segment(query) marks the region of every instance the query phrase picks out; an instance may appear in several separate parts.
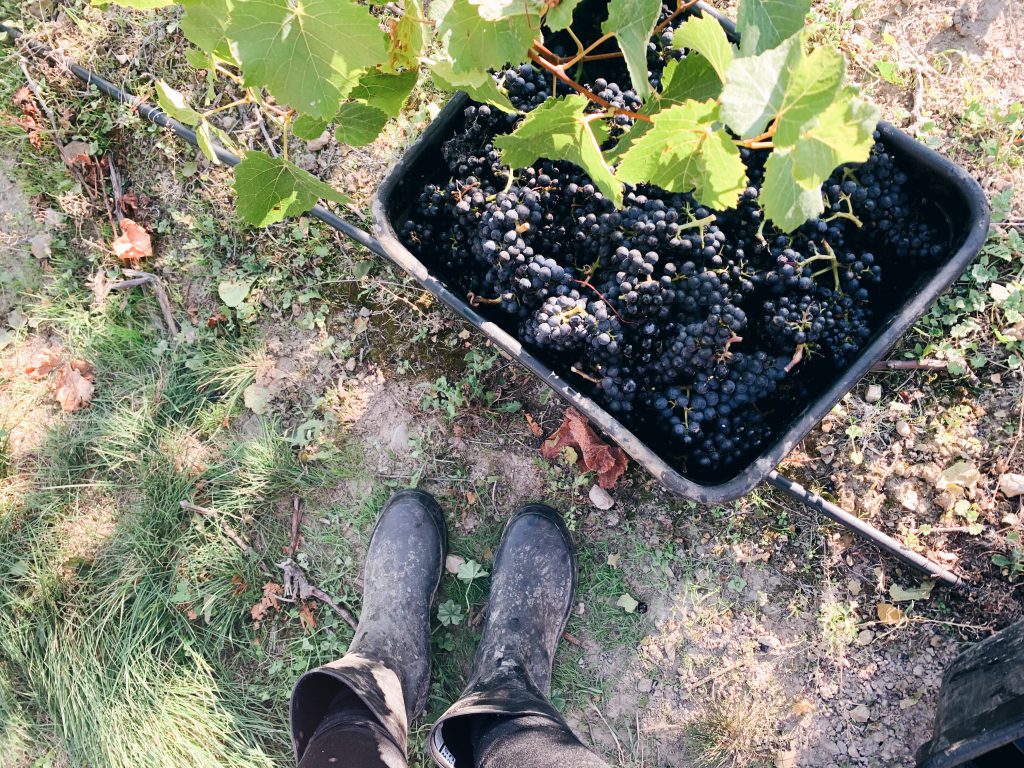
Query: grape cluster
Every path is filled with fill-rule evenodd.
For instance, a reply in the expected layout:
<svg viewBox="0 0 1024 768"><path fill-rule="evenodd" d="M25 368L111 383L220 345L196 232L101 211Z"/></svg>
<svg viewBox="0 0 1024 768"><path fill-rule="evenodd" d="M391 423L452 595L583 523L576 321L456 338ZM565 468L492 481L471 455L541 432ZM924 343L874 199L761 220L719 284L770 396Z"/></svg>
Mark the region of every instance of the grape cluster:
<svg viewBox="0 0 1024 768"><path fill-rule="evenodd" d="M765 221L759 202L767 151L741 149L749 184L734 210L712 212L690 196L643 185L626 190L623 208L616 209L578 166L545 160L513 172L502 165L492 137L512 129L519 117L476 104L465 109L463 130L443 145L444 172L415 195L400 236L411 251L563 375L589 393L645 439L676 458L692 478L722 480L750 461L808 395L806 370L834 371L851 363L876 330L876 308L886 276L935 260L945 254L947 233L937 230L915 206L908 176L880 142L865 163L838 169L822 188L826 211L791 234L780 233ZM494 74L516 108L527 113L553 95L550 76L528 63ZM602 60L579 80L611 104L631 111L641 107L621 64ZM655 80L667 64L687 54L673 47L671 25L652 39L647 59Z"/></svg>

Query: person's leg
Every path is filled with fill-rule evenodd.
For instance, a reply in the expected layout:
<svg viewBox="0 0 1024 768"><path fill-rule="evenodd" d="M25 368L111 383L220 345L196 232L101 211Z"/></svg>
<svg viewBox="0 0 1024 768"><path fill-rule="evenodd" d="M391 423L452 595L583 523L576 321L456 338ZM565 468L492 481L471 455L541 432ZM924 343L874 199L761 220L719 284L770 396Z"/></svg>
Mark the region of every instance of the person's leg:
<svg viewBox="0 0 1024 768"><path fill-rule="evenodd" d="M558 512L544 505L529 505L514 515L507 526L495 556L487 615L468 684L462 695L432 728L428 745L434 761L445 768L502 768L542 766L554 768L588 768L607 765L591 754L573 734L558 711L548 702L553 657L573 604L576 578L575 559L571 537Z"/></svg>
<svg viewBox="0 0 1024 768"><path fill-rule="evenodd" d="M296 760L304 768L335 766L339 768L403 768L406 764L408 724L425 710L429 689L430 659L430 609L443 572L447 539L443 513L429 494L416 491L404 491L394 495L382 511L369 543L364 573L363 601L359 623L348 653L339 660L306 673L297 681L291 700L291 727Z"/></svg>

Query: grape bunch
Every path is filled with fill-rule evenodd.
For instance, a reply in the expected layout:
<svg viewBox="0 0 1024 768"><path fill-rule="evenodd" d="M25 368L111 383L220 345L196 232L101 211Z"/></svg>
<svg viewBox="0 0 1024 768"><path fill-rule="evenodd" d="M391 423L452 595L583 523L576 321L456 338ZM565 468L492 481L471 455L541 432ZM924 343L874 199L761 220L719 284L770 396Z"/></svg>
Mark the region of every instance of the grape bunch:
<svg viewBox="0 0 1024 768"><path fill-rule="evenodd" d="M492 137L513 129L520 117L477 104L465 109L462 130L442 146L443 170L415 196L400 235L409 250L566 378L593 397L648 442L675 459L689 477L720 482L747 464L809 397L808 383L818 370L830 377L853 361L878 327L878 303L886 301L886 282L944 255L949 239L915 204L908 175L882 143L876 143L867 163L839 168L822 186L825 212L788 235L772 228L758 205L767 151L741 149L749 184L732 210L711 211L689 196L645 185L626 189L623 207L616 209L581 169L569 163L541 160L529 168L512 170L502 165ZM528 113L564 87L529 63L494 73L515 108ZM604 100L633 112L641 106L620 60L600 60L579 79ZM673 46L672 25L652 38L647 59L653 78L687 53ZM614 130L625 130L631 122L622 116Z"/></svg>

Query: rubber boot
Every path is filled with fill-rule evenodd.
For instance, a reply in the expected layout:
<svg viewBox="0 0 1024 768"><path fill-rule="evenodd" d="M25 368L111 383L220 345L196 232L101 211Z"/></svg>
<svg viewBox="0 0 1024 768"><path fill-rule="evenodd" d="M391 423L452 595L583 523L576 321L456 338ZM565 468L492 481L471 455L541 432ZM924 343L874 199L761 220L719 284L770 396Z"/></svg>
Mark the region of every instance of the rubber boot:
<svg viewBox="0 0 1024 768"><path fill-rule="evenodd" d="M494 561L491 590L484 627L467 686L458 701L434 724L429 737L429 748L434 761L447 768L473 768L473 724L481 715L540 716L569 729L561 715L548 700L554 653L573 606L577 574L572 538L559 513L547 506L534 503L519 510L507 524Z"/></svg>
<svg viewBox="0 0 1024 768"><path fill-rule="evenodd" d="M430 494L415 490L403 490L393 495L380 514L369 543L364 571L362 610L356 631L347 654L341 659L306 673L298 680L292 693L290 717L296 760L300 759L334 698L348 690L374 715L391 741L406 755L408 725L426 709L429 690L431 645L430 612L442 576L447 548L447 534L443 512Z"/></svg>

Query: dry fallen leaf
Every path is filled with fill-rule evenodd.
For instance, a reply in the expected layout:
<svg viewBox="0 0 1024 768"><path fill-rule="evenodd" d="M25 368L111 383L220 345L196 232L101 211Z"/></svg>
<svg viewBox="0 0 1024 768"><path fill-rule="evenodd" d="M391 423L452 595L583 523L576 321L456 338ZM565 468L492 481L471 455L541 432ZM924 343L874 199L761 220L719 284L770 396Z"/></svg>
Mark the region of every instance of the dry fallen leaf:
<svg viewBox="0 0 1024 768"><path fill-rule="evenodd" d="M283 594L283 586L274 582L268 582L263 585L263 596L260 601L253 605L250 612L252 620L256 622L262 621L270 612L275 612L279 609L278 602L278 598Z"/></svg>
<svg viewBox="0 0 1024 768"><path fill-rule="evenodd" d="M317 623L312 611L313 601L304 601L300 603L299 614L300 622L305 630L311 634L316 627Z"/></svg>
<svg viewBox="0 0 1024 768"><path fill-rule="evenodd" d="M91 144L87 142L76 140L68 143L61 148L61 154L64 160L69 166L78 163L85 165L89 163L92 152Z"/></svg>
<svg viewBox="0 0 1024 768"><path fill-rule="evenodd" d="M55 369L61 365L61 355L58 349L52 348L47 348L35 356L25 368L25 372L28 377L33 380L39 380L46 377Z"/></svg>
<svg viewBox="0 0 1024 768"><path fill-rule="evenodd" d="M529 412L524 412L525 418L532 434L537 438L543 437L543 429Z"/></svg>
<svg viewBox="0 0 1024 768"><path fill-rule="evenodd" d="M153 256L151 238L146 230L131 219L125 217L120 223L122 234L113 241L112 248L115 255L124 263L137 264L141 259Z"/></svg>
<svg viewBox="0 0 1024 768"><path fill-rule="evenodd" d="M94 392L94 387L92 380L91 366L84 362L76 360L64 365L57 375L54 382L54 396L65 412L74 412L90 405Z"/></svg>
<svg viewBox="0 0 1024 768"><path fill-rule="evenodd" d="M596 471L600 488L613 488L627 467L626 455L620 447L608 445L598 436L579 412L571 408L567 410L564 421L555 432L541 444L541 455L550 460L555 458L566 448L577 449L582 455L583 468L587 471Z"/></svg>
<svg viewBox="0 0 1024 768"><path fill-rule="evenodd" d="M876 610L879 620L884 624L890 625L897 624L903 619L903 612L898 608L890 603L880 602L876 606Z"/></svg>

